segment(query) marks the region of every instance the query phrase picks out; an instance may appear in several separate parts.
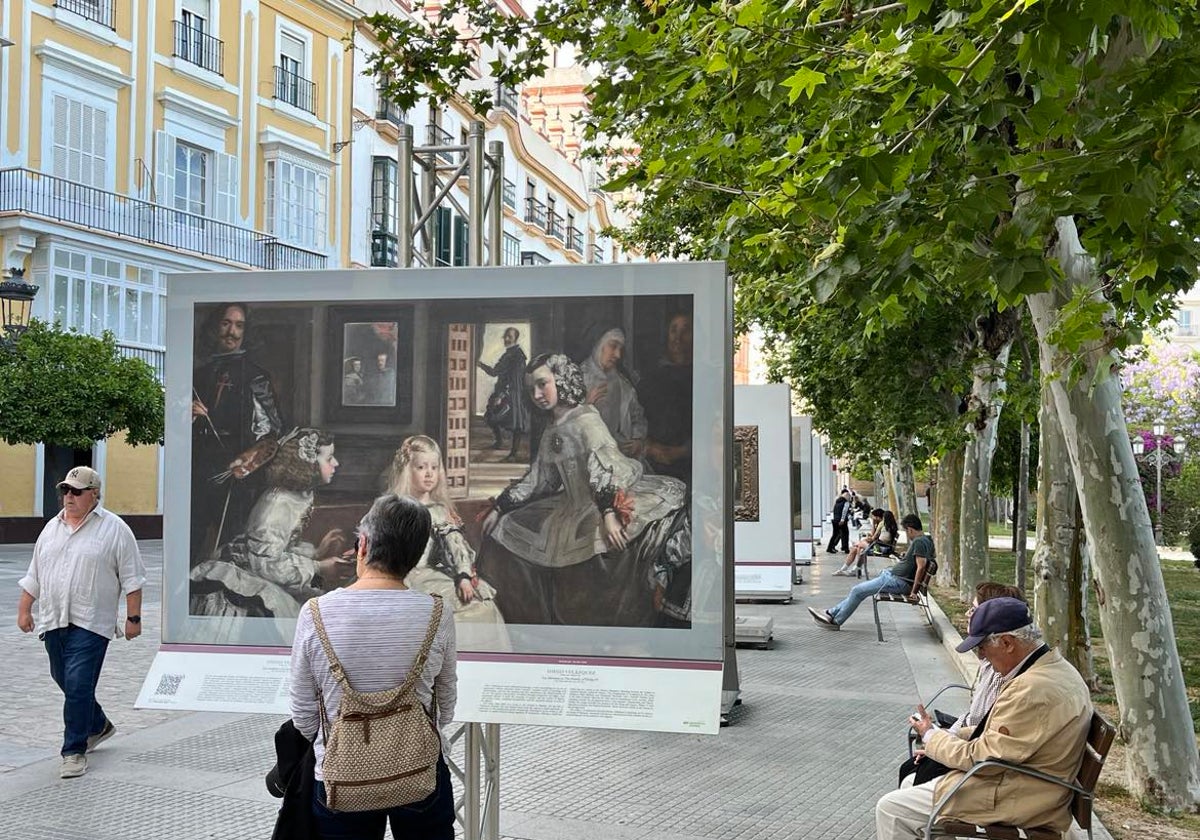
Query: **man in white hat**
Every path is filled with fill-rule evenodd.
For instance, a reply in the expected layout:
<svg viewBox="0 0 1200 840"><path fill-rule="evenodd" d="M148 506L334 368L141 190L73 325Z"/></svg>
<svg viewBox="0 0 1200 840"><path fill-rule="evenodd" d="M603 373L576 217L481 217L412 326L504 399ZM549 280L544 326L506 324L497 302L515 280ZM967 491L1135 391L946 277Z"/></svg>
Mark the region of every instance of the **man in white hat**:
<svg viewBox="0 0 1200 840"><path fill-rule="evenodd" d="M109 641L118 633L118 601L123 593L127 610L122 633L129 640L141 634L141 606L145 572L134 535L125 522L99 505L101 482L99 474L87 466L74 467L57 486L62 500L63 510L47 523L36 542L28 572L18 583L21 589L17 621L22 632L37 632L49 655L51 676L65 695L61 778L83 776L87 767L87 754L116 731L94 696Z"/></svg>

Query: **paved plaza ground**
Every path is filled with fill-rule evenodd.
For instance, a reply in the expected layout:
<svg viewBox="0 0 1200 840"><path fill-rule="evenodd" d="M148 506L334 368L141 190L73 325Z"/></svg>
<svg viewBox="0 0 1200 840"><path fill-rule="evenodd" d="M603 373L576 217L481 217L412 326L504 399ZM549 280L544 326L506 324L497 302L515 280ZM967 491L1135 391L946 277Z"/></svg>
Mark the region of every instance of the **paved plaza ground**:
<svg viewBox="0 0 1200 840"><path fill-rule="evenodd" d="M501 726L501 830L504 837L532 840L634 840L766 840L770 838L873 839L873 804L895 784L895 768L905 755L905 720L917 702L944 684L961 680L951 655L913 607L883 606L885 642L878 644L868 602L839 633L821 630L809 619L805 606L832 606L855 581L830 575L842 559L821 552L789 604L739 604L739 615L770 616L776 621L773 650L738 649L743 703L717 737L521 726ZM119 731L93 755L85 778L58 779L62 697L50 679L42 645L15 628L16 583L28 563L30 546L0 546L0 709L0 837L27 840L245 840L270 837L277 806L261 781L273 762L272 735L280 720L269 716L138 711L132 706L153 655L160 632L162 545L152 540L141 544L150 574L143 613L146 635L133 642L112 642L98 697Z"/></svg>

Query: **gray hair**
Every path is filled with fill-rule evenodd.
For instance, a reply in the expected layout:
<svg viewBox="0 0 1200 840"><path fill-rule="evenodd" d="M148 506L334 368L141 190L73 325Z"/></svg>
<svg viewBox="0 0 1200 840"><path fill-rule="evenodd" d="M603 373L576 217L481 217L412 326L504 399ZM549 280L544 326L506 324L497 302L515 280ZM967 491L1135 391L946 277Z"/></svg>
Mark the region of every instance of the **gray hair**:
<svg viewBox="0 0 1200 840"><path fill-rule="evenodd" d="M984 644L992 643L998 640L1001 636L1008 635L1013 637L1020 643L1026 646L1031 646L1042 643L1043 638L1042 631L1033 623L1020 627L1010 631L989 634L984 640Z"/></svg>
<svg viewBox="0 0 1200 840"><path fill-rule="evenodd" d="M431 516L426 507L410 497L385 494L377 499L358 525L357 533L368 540L368 550L364 564L394 577L403 578L415 567L423 553L431 534Z"/></svg>

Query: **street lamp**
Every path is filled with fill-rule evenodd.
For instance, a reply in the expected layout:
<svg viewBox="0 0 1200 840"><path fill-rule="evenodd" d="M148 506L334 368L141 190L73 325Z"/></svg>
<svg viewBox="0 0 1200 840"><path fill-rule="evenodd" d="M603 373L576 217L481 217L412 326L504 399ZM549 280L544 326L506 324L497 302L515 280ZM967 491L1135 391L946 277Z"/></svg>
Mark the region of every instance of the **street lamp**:
<svg viewBox="0 0 1200 840"><path fill-rule="evenodd" d="M26 283L23 278L24 268L11 268L8 276L0 284L0 341L6 349L10 349L28 326L33 300L39 290L38 286Z"/></svg>
<svg viewBox="0 0 1200 840"><path fill-rule="evenodd" d="M1156 545L1161 545L1163 541L1162 518L1162 469L1165 464L1169 464L1181 457L1186 448L1186 441L1180 438L1174 440L1172 446L1174 455L1164 449L1163 445L1166 435L1166 425L1161 419L1152 424L1152 436L1154 440L1154 450L1144 457L1156 470L1156 505L1155 538ZM1142 435L1136 435L1132 442L1134 456L1143 456L1145 452L1145 441Z"/></svg>

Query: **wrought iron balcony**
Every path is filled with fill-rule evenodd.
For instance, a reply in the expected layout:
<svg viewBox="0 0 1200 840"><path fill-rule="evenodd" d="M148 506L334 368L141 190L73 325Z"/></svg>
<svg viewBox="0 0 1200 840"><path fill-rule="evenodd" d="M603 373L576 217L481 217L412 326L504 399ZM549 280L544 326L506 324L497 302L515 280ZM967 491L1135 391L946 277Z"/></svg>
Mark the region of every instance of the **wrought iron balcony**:
<svg viewBox="0 0 1200 840"><path fill-rule="evenodd" d="M502 201L505 206L515 211L517 208L516 187L515 183L505 178L502 185Z"/></svg>
<svg viewBox="0 0 1200 840"><path fill-rule="evenodd" d="M176 20L174 24L174 56L219 75L223 75L223 41L208 35L201 29L188 26L184 21Z"/></svg>
<svg viewBox="0 0 1200 840"><path fill-rule="evenodd" d="M431 124L427 126L427 141L429 146L442 147L455 145L453 135L436 124ZM453 163L455 159L455 153L450 151L438 151L437 157L448 163Z"/></svg>
<svg viewBox="0 0 1200 840"><path fill-rule="evenodd" d="M121 356L128 358L135 358L146 362L153 370L160 383L164 382L165 362L165 350L118 342L117 347Z"/></svg>
<svg viewBox="0 0 1200 840"><path fill-rule="evenodd" d="M532 266L549 265L552 261L547 257L539 252L533 251L521 251L521 265Z"/></svg>
<svg viewBox="0 0 1200 840"><path fill-rule="evenodd" d="M380 121L386 121L398 126L406 121L406 115L403 109L380 93L378 99L378 104L376 114L376 119Z"/></svg>
<svg viewBox="0 0 1200 840"><path fill-rule="evenodd" d="M371 267L398 267L399 263L398 254L398 236L382 229L371 232Z"/></svg>
<svg viewBox="0 0 1200 840"><path fill-rule="evenodd" d="M546 220L546 224L545 228L547 235L556 238L561 241L565 241L565 233L564 220L562 216L556 213L548 213Z"/></svg>
<svg viewBox="0 0 1200 840"><path fill-rule="evenodd" d="M590 262L596 264L604 263L604 249L598 244L593 244L591 247L590 258Z"/></svg>
<svg viewBox="0 0 1200 840"><path fill-rule="evenodd" d="M546 205L534 198L530 197L526 199L525 218L525 222L539 226L545 226L546 222Z"/></svg>
<svg viewBox="0 0 1200 840"><path fill-rule="evenodd" d="M515 118L519 116L519 106L520 98L518 92L513 88L509 86L497 83L495 97L495 101L497 106Z"/></svg>
<svg viewBox="0 0 1200 840"><path fill-rule="evenodd" d="M284 102L307 112L315 114L316 86L314 82L303 77L280 66L274 66L275 90L275 99Z"/></svg>
<svg viewBox="0 0 1200 840"><path fill-rule="evenodd" d="M79 15L87 19L95 22L109 29L115 30L115 5L114 0L56 0L55 6Z"/></svg>
<svg viewBox="0 0 1200 840"><path fill-rule="evenodd" d="M187 252L221 261L266 269L304 270L325 268L327 259L325 255L287 244L268 234L161 205L90 187L28 169L0 169L0 215L24 214L135 239L174 250Z"/></svg>
<svg viewBox="0 0 1200 840"><path fill-rule="evenodd" d="M574 226L568 226L566 230L567 234L567 245L569 249L577 253L578 255L583 256L584 250L584 245L583 236L580 230Z"/></svg>

